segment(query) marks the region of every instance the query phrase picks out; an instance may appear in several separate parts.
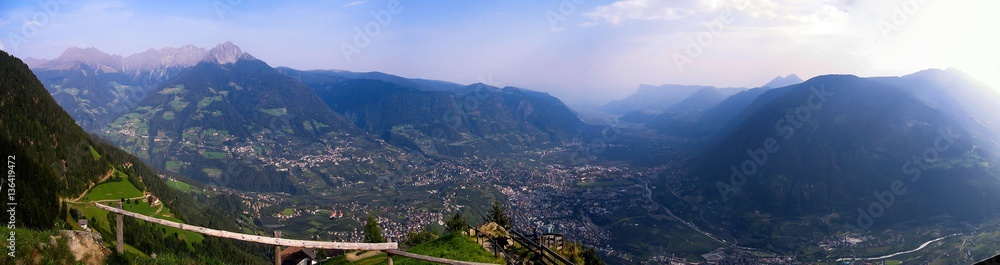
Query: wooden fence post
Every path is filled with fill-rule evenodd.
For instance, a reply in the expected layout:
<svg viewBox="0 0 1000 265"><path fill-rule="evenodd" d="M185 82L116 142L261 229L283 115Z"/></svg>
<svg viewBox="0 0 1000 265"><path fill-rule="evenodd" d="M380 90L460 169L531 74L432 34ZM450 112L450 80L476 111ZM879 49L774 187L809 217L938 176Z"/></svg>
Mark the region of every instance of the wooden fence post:
<svg viewBox="0 0 1000 265"><path fill-rule="evenodd" d="M119 212L116 216L116 234L117 238L116 240L117 246L116 250L119 255L123 254L124 247L123 246L123 216ZM120 200L117 204L118 209L122 209L122 203Z"/></svg>
<svg viewBox="0 0 1000 265"><path fill-rule="evenodd" d="M387 252L386 251L387 257L387 265L394 265L393 259L393 255L391 253ZM386 242L389 243L391 243L392 242L390 238L386 238Z"/></svg>
<svg viewBox="0 0 1000 265"><path fill-rule="evenodd" d="M281 265L281 256L280 258L281 246L279 245L274 245L274 264L277 265ZM280 238L281 236L281 232L276 230L275 232L274 230L274 237L276 238Z"/></svg>

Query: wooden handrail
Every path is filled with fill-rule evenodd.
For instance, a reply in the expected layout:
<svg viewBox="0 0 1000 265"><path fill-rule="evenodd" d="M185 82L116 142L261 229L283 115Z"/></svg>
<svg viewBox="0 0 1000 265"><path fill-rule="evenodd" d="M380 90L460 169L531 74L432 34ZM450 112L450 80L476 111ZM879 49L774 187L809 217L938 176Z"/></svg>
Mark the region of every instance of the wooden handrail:
<svg viewBox="0 0 1000 265"><path fill-rule="evenodd" d="M284 239L276 237L267 237L254 235L250 235L189 225L161 219L151 217L98 203L94 203L98 208L121 215L127 216L145 221L179 229L206 235L243 241L267 244L278 246L291 246L304 248L321 249L366 250L372 250L383 251L389 255L389 263L392 264L392 256L395 255L420 260L442 264L453 265L496 265L492 263L484 263L452 260L399 251L397 243L368 243L334 242L310 241L304 240ZM275 251L276 255L276 262L281 262L277 260L277 251ZM123 238L119 234L118 239ZM121 223L117 226L121 228Z"/></svg>
<svg viewBox="0 0 1000 265"><path fill-rule="evenodd" d="M398 249L397 243L369 243L335 242L311 241L304 240L286 239L243 234L220 230L212 229L169 221L155 218L104 205L99 203L95 203L96 207L115 213L166 226L211 236L265 244L285 246L291 246L303 248L322 249L363 250L394 250Z"/></svg>
<svg viewBox="0 0 1000 265"><path fill-rule="evenodd" d="M525 236L512 229L509 233L515 237L511 237L520 243L528 245L529 248L535 248L540 249L543 253L547 253L557 259L557 261L567 265L573 265L574 263L556 252L543 245L538 244Z"/></svg>

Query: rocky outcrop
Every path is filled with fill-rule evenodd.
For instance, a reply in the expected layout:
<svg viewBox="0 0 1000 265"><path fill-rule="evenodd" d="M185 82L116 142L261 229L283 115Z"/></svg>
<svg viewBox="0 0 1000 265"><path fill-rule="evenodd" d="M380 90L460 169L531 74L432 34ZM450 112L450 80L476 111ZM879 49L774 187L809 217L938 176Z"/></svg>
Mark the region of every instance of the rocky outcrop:
<svg viewBox="0 0 1000 265"><path fill-rule="evenodd" d="M102 236L98 233L81 231L67 230L62 230L58 232L60 238L65 238L66 242L76 261L90 265L95 265L104 264L107 257L111 254L111 250L105 247L102 240Z"/></svg>

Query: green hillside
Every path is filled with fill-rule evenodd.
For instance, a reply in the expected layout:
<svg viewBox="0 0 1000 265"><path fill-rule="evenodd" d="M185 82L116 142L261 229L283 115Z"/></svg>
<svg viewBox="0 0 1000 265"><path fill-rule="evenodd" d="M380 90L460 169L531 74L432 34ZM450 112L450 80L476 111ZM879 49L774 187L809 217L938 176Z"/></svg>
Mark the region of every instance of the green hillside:
<svg viewBox="0 0 1000 265"><path fill-rule="evenodd" d="M40 244L24 244L31 241L30 235L46 235L60 229L78 228L74 216L96 220L94 228L103 234L104 242L109 246L114 238L110 232L114 229L108 220L108 214L93 209L90 200L111 201L142 196L147 192L159 198L162 204L156 208L147 202L133 202L128 208L139 212L152 211L154 216L196 225L238 231L238 226L219 212L167 186L154 170L132 155L87 135L53 99L22 61L4 52L0 52L0 127L0 147L8 161L8 180L16 185L16 193L3 197L3 204L17 202L17 214L15 231L26 236L16 251L17 257L28 259L46 256ZM148 263L141 260L144 253L174 254L191 256L192 260L213 261L224 260L238 264L264 264L266 258L248 253L266 254L266 247L213 238L205 238L163 229L128 218L125 224L126 243L138 250L128 252L123 256L113 256L109 263Z"/></svg>

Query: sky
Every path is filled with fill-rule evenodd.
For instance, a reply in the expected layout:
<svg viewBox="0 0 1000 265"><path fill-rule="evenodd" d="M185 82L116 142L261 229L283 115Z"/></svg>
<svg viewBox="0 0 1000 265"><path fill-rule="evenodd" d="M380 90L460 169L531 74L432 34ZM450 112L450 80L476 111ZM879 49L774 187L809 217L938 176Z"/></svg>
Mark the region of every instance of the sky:
<svg viewBox="0 0 1000 265"><path fill-rule="evenodd" d="M1000 92L1000 32L994 27L1000 24L1000 0L896 0L874 1L842 0L810 1L788 0L711 0L697 1L641 0L600 1L590 0L449 1L371 0L295 1L223 0L139 1L107 0L89 1L43 0L39 1L3 1L0 5L0 48L20 58L56 58L68 47L93 47L110 54L125 56L152 48L177 47L187 44L208 48L229 40L270 65L303 69L336 69L354 71L377 71L408 77L444 80L464 84L481 82L499 86L514 86L548 92L572 104L598 104L630 95L642 84L684 84L726 87L757 87L776 77L794 73L805 79L824 74L854 74L860 76L899 76L931 68L958 68Z"/></svg>

